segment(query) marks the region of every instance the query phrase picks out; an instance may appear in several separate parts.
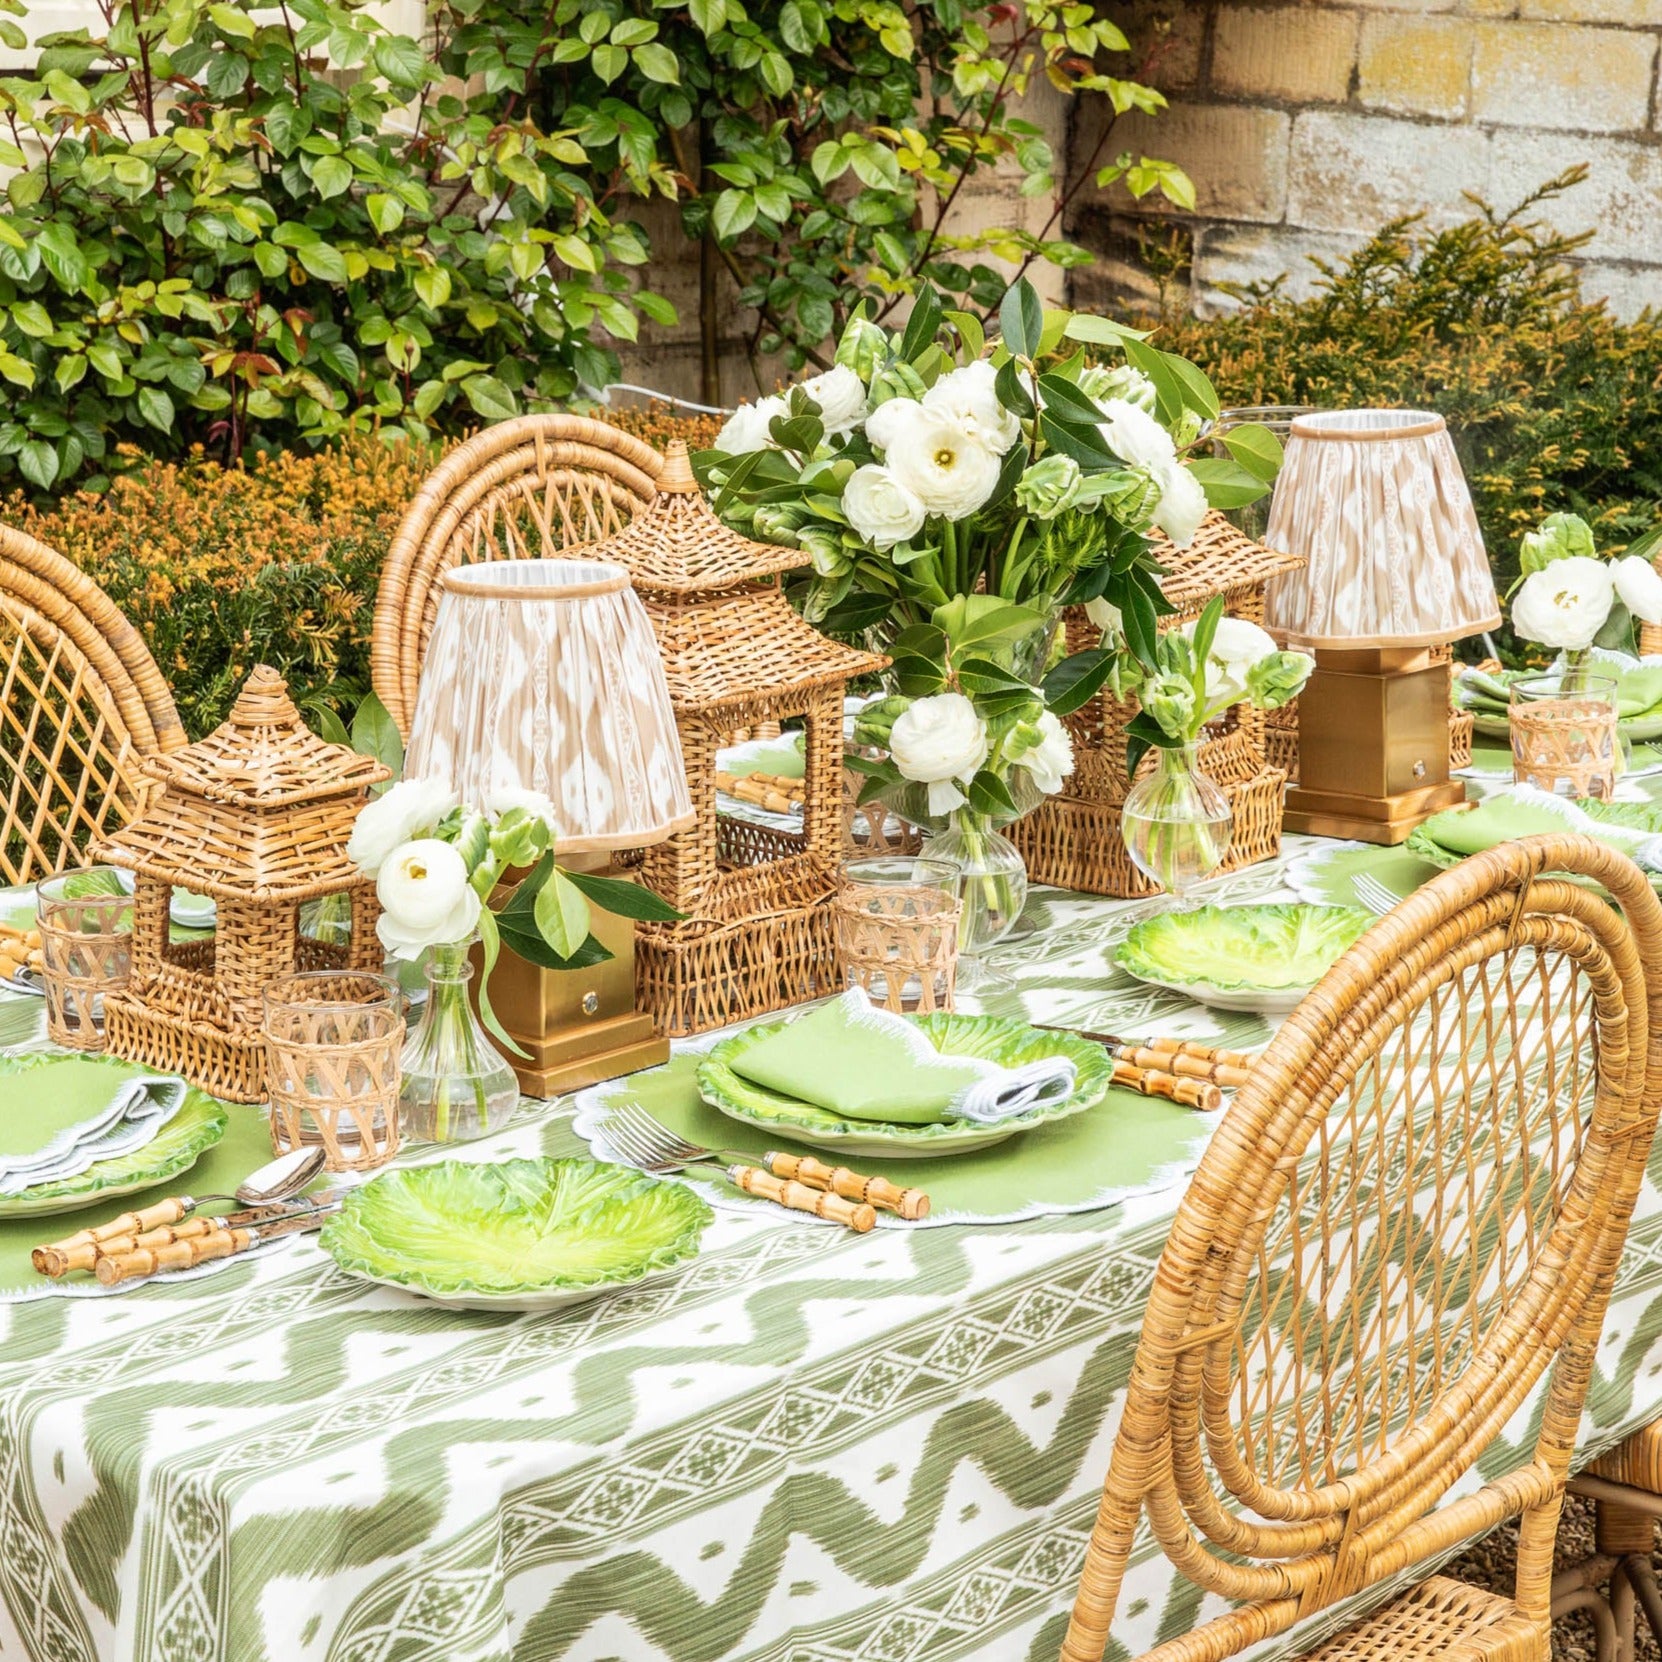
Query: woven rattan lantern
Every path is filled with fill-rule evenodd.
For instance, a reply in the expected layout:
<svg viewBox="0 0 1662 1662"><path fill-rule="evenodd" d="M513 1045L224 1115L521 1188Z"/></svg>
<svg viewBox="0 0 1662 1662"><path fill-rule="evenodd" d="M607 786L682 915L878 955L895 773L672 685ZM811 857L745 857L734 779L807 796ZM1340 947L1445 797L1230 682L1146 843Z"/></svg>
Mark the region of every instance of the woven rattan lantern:
<svg viewBox="0 0 1662 1662"><path fill-rule="evenodd" d="M1140 709L1135 699L1118 699L1106 688L1066 720L1075 744L1075 767L1067 794L1048 798L1009 831L1026 859L1032 881L1121 897L1134 897L1157 892L1131 863L1120 834L1120 807L1128 790L1125 729ZM1163 624L1171 628L1193 620L1214 596L1224 596L1227 614L1263 624L1267 580L1302 565L1300 557L1263 548L1215 512L1208 514L1190 545L1181 551L1157 534L1153 553L1164 570L1161 588L1176 610ZM1267 762L1265 713L1243 703L1227 711L1199 748L1200 767L1223 789L1234 815L1233 839L1219 873L1272 857L1279 849L1285 772ZM1098 646L1101 636L1079 607L1066 613L1067 648L1071 653Z"/></svg>
<svg viewBox="0 0 1662 1662"><path fill-rule="evenodd" d="M844 851L842 777L844 688L849 678L884 668L887 659L831 641L802 620L778 586L778 574L810 562L801 550L751 542L723 525L704 502L682 442L671 447L654 502L615 538L583 549L583 556L626 565L658 638L696 817L695 825L646 850L642 879L685 915L682 923L639 926L636 951L638 1001L668 1036L703 1031L837 990L830 905ZM799 719L806 735L801 832L768 830L717 812L716 757L734 728Z"/></svg>
<svg viewBox="0 0 1662 1662"><path fill-rule="evenodd" d="M374 888L346 855L346 844L369 787L390 775L374 758L322 741L306 729L278 672L262 665L253 672L226 721L204 740L145 764L165 788L138 818L97 846L97 858L135 872L131 973L125 992L105 998L106 1036L111 1053L179 1074L212 1094L238 1101L263 1101L267 1065L261 1030L264 990L279 977L310 970L379 970L385 955L377 938ZM171 941L169 910L174 885L215 899L216 925L212 940ZM301 905L333 894L349 897L350 925L345 941L316 939L301 932Z"/></svg>

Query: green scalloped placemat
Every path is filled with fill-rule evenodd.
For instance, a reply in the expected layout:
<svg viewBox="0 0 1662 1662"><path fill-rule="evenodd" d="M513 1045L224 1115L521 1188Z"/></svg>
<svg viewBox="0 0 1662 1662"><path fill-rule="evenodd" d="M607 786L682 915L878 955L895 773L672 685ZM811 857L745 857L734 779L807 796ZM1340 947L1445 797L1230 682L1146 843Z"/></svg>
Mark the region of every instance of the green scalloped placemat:
<svg viewBox="0 0 1662 1662"><path fill-rule="evenodd" d="M87 1226L178 1193L229 1193L253 1171L272 1158L268 1118L264 1108L242 1104L224 1104L228 1124L221 1140L205 1152L188 1170L150 1188L108 1201L107 1207L91 1207L65 1215L0 1220L0 1301L52 1295L102 1295L104 1291L91 1276L74 1275L55 1285L35 1273L29 1259L33 1248ZM217 1204L204 1209L207 1213L231 1209ZM136 1287L132 1296L153 1296Z"/></svg>
<svg viewBox="0 0 1662 1662"><path fill-rule="evenodd" d="M1181 1182L1193 1168L1221 1115L1205 1114L1115 1087L1092 1110L1039 1125L990 1148L943 1157L848 1162L864 1175L880 1175L928 1191L933 1205L927 1225L1012 1222L1029 1217L1094 1210ZM765 1132L730 1119L700 1099L696 1074L705 1052L686 1049L662 1067L602 1084L580 1093L573 1129L592 1149L599 1121L608 1104L634 1103L676 1133L696 1143L755 1158L782 1142ZM714 1168L694 1168L685 1179L719 1207L764 1212L787 1224L801 1221L770 1204L741 1194L723 1180L703 1175ZM919 1228L880 1211L879 1227Z"/></svg>
<svg viewBox="0 0 1662 1662"><path fill-rule="evenodd" d="M1318 903L1354 906L1361 904L1351 879L1364 872L1375 877L1400 900L1439 874L1440 868L1401 846L1389 847L1336 842L1299 855L1288 865L1288 885L1303 898Z"/></svg>

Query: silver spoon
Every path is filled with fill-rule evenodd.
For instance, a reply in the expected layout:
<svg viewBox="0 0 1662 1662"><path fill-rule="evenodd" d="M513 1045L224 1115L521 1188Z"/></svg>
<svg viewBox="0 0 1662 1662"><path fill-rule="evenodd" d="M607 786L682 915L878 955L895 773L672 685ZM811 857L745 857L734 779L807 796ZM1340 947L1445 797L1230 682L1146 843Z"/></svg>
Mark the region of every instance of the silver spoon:
<svg viewBox="0 0 1662 1662"><path fill-rule="evenodd" d="M251 1174L230 1194L179 1197L185 1214L208 1202L235 1202L250 1208L275 1204L291 1198L313 1180L324 1167L325 1151L320 1145L293 1150L269 1162Z"/></svg>

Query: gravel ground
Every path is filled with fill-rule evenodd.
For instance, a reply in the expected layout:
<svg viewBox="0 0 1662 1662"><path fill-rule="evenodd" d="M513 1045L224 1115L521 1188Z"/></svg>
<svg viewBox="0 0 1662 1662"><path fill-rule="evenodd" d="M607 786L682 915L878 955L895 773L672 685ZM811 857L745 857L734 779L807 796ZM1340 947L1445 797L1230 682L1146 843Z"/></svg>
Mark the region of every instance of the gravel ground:
<svg viewBox="0 0 1662 1662"><path fill-rule="evenodd" d="M1454 1578L1507 1594L1512 1592L1517 1534L1515 1526L1508 1526L1493 1533L1460 1558L1453 1561L1444 1572ZM1557 1559L1560 1566L1578 1561L1591 1554L1593 1543L1593 1502L1571 1494L1566 1499L1559 1529ZM1595 1653L1590 1618L1577 1612L1554 1625L1552 1653L1555 1662L1592 1662ZM1637 1623L1636 1662L1662 1662L1656 1642L1642 1618Z"/></svg>

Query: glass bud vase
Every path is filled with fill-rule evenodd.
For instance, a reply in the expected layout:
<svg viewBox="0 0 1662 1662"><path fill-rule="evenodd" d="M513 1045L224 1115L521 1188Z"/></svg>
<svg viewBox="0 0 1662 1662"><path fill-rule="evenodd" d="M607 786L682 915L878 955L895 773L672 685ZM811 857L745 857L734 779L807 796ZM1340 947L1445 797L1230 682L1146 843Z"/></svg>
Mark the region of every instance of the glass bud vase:
<svg viewBox="0 0 1662 1662"><path fill-rule="evenodd" d="M473 973L466 944L432 948L424 968L429 993L417 1027L406 1042L401 1058L400 1127L406 1137L440 1143L468 1141L498 1129L507 1122L519 1100L518 1079L476 1019L467 993Z"/></svg>
<svg viewBox="0 0 1662 1662"><path fill-rule="evenodd" d="M1224 791L1198 766L1198 743L1180 747L1156 750L1156 769L1132 783L1121 809L1121 832L1127 851L1138 871L1184 905L1190 888L1215 872L1229 850L1234 819Z"/></svg>
<svg viewBox="0 0 1662 1662"><path fill-rule="evenodd" d="M963 811L953 815L947 829L926 839L920 851L921 858L953 862L962 873L959 892L962 905L957 946L960 960L976 961L1013 929L1022 912L1028 889L1028 876L1021 852L983 817Z"/></svg>

